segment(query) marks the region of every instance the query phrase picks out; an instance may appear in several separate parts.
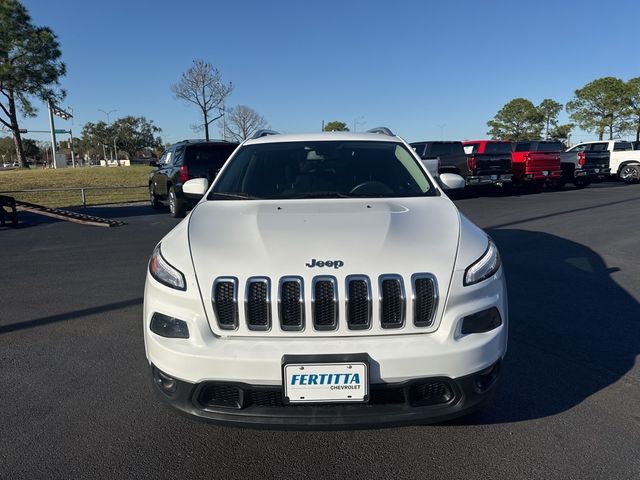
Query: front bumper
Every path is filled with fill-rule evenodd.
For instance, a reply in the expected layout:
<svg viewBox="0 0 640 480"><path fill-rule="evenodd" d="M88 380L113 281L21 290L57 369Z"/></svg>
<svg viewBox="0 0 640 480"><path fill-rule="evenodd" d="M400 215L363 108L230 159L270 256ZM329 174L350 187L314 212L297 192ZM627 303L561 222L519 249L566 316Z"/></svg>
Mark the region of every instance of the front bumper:
<svg viewBox="0 0 640 480"><path fill-rule="evenodd" d="M501 268L491 279L459 289L446 299L446 307L435 331L422 333L373 335L366 332L359 336L333 336L330 332L323 336L282 337L261 332L238 336L220 336L213 334L200 299L162 285L148 276L146 285L144 311L144 336L147 360L155 372L161 371L177 384L175 394L164 393L156 382L156 387L164 400L180 410L200 418L228 424L294 428L299 427L328 428L380 426L440 421L464 414L478 407L492 394L494 387L478 392L472 386L478 374L501 362L507 350L508 312L504 274ZM364 353L370 358L368 377L372 391L392 391L403 399L390 403L373 401L365 405L300 406L281 408L283 376L282 371L283 357L301 355L351 355ZM240 409L212 408L199 401L200 389L212 384L237 385L251 392L262 391L276 403L269 406L251 404ZM455 394L445 402L429 405L416 405L409 393L412 385L441 380ZM186 339L161 337L150 330L150 320L155 311L183 320L188 324L190 337ZM500 326L480 333L462 334L462 325L465 317L494 307L499 311L502 322ZM451 283L462 286L464 270L455 270Z"/></svg>
<svg viewBox="0 0 640 480"><path fill-rule="evenodd" d="M493 397L499 381L502 361L498 361L481 371L455 379L444 377L428 377L403 382L371 385L369 402L360 404L341 404L287 405L284 400L281 387L254 385L232 382L203 382L195 384L174 379L159 371L154 365L150 368L155 392L166 403L184 413L205 421L232 426L263 428L313 429L370 428L441 422L470 413L478 409Z"/></svg>

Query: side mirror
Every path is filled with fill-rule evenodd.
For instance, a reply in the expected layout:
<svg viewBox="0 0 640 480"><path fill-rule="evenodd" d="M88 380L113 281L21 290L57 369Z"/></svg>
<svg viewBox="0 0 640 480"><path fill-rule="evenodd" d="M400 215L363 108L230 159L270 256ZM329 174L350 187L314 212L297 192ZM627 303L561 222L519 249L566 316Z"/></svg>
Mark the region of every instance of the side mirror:
<svg viewBox="0 0 640 480"><path fill-rule="evenodd" d="M200 198L205 194L209 187L209 181L205 178L196 178L187 181L183 185L182 189L184 194L190 197L196 198Z"/></svg>
<svg viewBox="0 0 640 480"><path fill-rule="evenodd" d="M443 189L448 190L460 190L465 188L466 183L464 178L459 175L450 173L441 173L438 178L439 183Z"/></svg>

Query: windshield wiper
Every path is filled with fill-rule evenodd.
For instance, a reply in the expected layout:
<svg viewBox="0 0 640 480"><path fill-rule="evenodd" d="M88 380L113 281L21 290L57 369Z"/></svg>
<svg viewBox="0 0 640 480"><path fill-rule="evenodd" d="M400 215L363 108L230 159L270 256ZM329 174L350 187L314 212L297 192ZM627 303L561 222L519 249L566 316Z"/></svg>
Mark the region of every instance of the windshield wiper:
<svg viewBox="0 0 640 480"><path fill-rule="evenodd" d="M239 192L211 192L208 197L210 199L214 198L227 199L253 200L260 199L260 197L256 197L245 193Z"/></svg>

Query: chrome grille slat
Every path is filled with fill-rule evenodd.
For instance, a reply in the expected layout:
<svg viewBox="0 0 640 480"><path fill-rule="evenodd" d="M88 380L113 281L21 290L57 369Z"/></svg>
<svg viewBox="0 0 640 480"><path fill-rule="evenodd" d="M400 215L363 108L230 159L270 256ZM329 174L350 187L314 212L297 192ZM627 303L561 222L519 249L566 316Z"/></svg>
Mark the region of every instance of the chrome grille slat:
<svg viewBox="0 0 640 480"><path fill-rule="evenodd" d="M395 275L390 274L386 275L380 275L379 280L380 314L381 328L403 328L405 321L405 310L406 306L403 280L400 275Z"/></svg>
<svg viewBox="0 0 640 480"><path fill-rule="evenodd" d="M318 276L313 278L312 287L312 306L313 322L315 330L327 331L336 330L338 326L338 308L337 283L335 277L325 276Z"/></svg>
<svg viewBox="0 0 640 480"><path fill-rule="evenodd" d="M245 291L245 314L247 326L251 330L265 331L271 329L271 309L270 286L270 280L265 277L252 277L247 280Z"/></svg>
<svg viewBox="0 0 640 480"><path fill-rule="evenodd" d="M413 309L413 321L415 326L420 327L429 327L434 323L437 306L438 296L436 279L433 275L426 273L420 273L412 275Z"/></svg>
<svg viewBox="0 0 640 480"><path fill-rule="evenodd" d="M304 321L305 317L304 306L304 283L301 277L282 277L279 282L278 303L280 325L283 331L296 331L304 329Z"/></svg>
<svg viewBox="0 0 640 480"><path fill-rule="evenodd" d="M371 328L372 303L370 281L368 277L360 275L351 275L346 278L345 283L345 311L348 328L352 330L362 330Z"/></svg>
<svg viewBox="0 0 640 480"><path fill-rule="evenodd" d="M216 319L220 328L226 330L235 330L238 326L238 306L237 302L238 280L234 277L220 277L215 280L212 289L212 305Z"/></svg>

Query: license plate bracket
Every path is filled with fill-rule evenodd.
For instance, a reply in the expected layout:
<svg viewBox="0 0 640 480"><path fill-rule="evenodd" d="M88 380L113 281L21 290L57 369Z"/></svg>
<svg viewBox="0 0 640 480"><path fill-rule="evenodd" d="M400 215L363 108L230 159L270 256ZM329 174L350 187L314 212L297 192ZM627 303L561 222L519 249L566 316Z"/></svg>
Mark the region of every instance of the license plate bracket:
<svg viewBox="0 0 640 480"><path fill-rule="evenodd" d="M285 404L343 403L366 403L369 399L369 369L370 359L367 354L340 354L336 355L285 355L282 359L282 371L283 399Z"/></svg>

